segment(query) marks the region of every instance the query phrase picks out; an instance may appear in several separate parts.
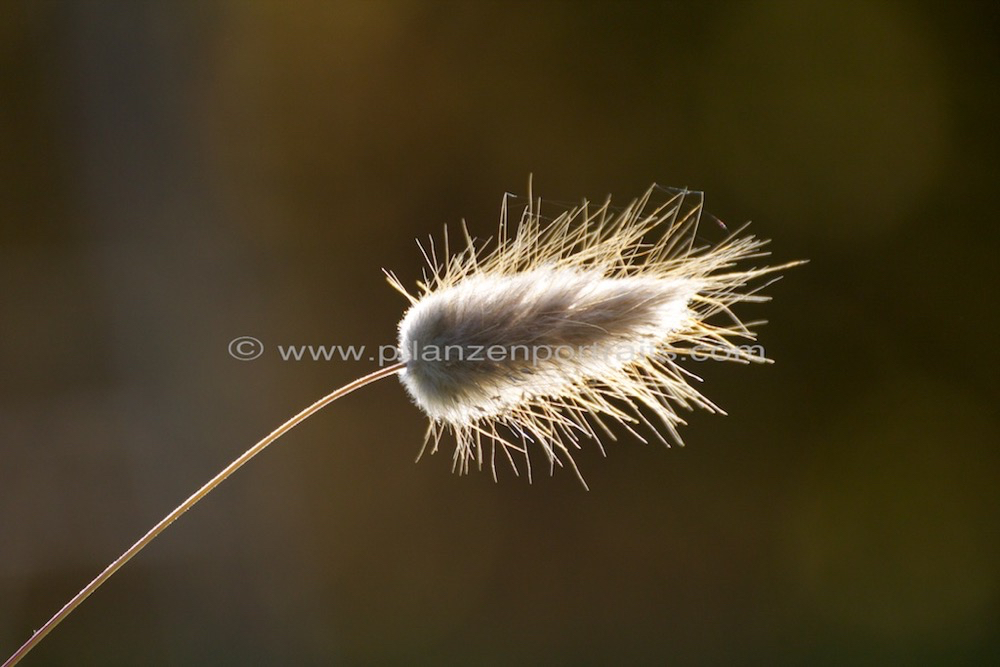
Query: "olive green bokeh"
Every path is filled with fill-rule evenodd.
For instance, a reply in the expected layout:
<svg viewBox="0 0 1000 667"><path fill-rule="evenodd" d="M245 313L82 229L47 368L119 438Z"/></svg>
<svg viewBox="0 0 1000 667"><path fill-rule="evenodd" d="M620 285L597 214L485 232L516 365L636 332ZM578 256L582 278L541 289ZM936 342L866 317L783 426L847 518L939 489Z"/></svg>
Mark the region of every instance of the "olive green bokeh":
<svg viewBox="0 0 1000 667"><path fill-rule="evenodd" d="M706 191L708 210L732 228L751 218L778 260L811 259L768 290L774 302L742 311L748 319L767 318L760 337L775 366L693 365L728 417L692 414L684 448L667 451L622 434L604 459L590 446L576 458L593 491L585 493L566 470L549 479L539 455L533 486L501 468L501 480L450 475L450 450L413 464L426 424L394 379L345 398L280 442L175 525L41 644L24 665L505 664L987 664L1000 656L1000 518L996 326L998 47L999 12L987 4L873 2L465 3L5 3L0 11L0 365L0 653L9 654L112 558L237 454L321 394L372 369L371 362L281 362L276 344L391 344L405 302L382 281L384 266L412 285L423 261L413 241L467 218L474 235L491 235L504 191L523 193L531 172L536 195L563 201L637 197L652 181ZM268 350L253 363L230 359L225 345L240 334L260 337Z"/></svg>

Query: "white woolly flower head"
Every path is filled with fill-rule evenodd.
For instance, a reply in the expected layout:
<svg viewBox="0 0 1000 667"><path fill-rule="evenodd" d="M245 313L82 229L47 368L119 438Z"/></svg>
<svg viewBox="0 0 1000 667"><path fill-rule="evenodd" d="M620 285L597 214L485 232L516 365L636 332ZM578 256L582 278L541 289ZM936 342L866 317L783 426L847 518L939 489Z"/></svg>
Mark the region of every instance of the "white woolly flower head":
<svg viewBox="0 0 1000 667"><path fill-rule="evenodd" d="M426 440L436 452L445 430L455 434L454 468L462 473L488 462L496 478L495 452L502 451L517 472L517 459L523 458L530 478L530 448L540 448L550 467L567 464L577 470L571 454L585 437L601 443L597 431L614 438L605 421L620 423L643 440L633 426L642 422L665 443L680 442L678 408L721 411L689 383L694 376L675 362L686 354L744 362L768 361L752 347L736 345L756 336L730 309L737 302L766 300L750 282L791 265L738 269L736 263L768 254L761 251L766 242L737 232L715 246L696 246L703 195L654 185L639 199L615 212L608 201L596 208L585 202L547 220L541 214L541 203L529 196L514 232L508 226L508 198L504 199L496 243L477 243L464 228L464 247L452 254L445 231L444 256L439 260L433 242L424 253L429 269L414 296L389 272L389 282L412 303L399 325L399 353L405 367L399 377L413 400L431 418ZM655 416L661 427L651 425L646 415Z"/></svg>

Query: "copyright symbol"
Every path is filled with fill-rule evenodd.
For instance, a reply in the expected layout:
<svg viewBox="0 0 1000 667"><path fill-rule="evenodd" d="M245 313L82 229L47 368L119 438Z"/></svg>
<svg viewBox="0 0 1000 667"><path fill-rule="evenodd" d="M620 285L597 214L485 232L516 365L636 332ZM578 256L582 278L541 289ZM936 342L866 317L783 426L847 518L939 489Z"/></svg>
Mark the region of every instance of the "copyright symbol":
<svg viewBox="0 0 1000 667"><path fill-rule="evenodd" d="M228 346L228 351L231 357L238 360L245 361L256 359L263 353L264 349L263 343L259 340L251 336L243 336L233 339Z"/></svg>

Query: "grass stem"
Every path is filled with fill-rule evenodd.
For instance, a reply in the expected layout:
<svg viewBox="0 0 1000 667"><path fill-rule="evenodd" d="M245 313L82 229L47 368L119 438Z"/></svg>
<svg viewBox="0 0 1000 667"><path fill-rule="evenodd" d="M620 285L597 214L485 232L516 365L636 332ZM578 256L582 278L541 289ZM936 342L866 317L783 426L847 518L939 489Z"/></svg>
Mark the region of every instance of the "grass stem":
<svg viewBox="0 0 1000 667"><path fill-rule="evenodd" d="M403 362L378 370L355 380L323 397L288 420L241 455L167 515L70 600L9 658L4 662L2 667L13 667L50 632L125 564L136 555L171 524L242 466L294 427L334 401L360 388L383 378L399 373L405 367Z"/></svg>

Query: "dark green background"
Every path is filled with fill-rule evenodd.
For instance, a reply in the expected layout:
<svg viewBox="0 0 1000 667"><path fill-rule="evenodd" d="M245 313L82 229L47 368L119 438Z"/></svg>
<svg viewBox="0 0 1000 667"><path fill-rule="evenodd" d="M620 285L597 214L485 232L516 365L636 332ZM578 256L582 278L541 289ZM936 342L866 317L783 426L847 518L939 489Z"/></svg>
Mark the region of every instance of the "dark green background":
<svg viewBox="0 0 1000 667"><path fill-rule="evenodd" d="M536 194L559 201L637 197L652 182L704 190L709 211L732 225L751 218L778 260L811 259L769 290L776 300L741 312L770 321L761 338L775 366L697 365L707 392L730 416L691 415L683 450L619 439L604 459L590 446L576 458L592 489L588 494L565 470L528 484L502 469L499 485L486 474L451 476L450 450L413 464L426 424L394 379L366 389L328 409L261 456L160 538L48 638L24 665L610 665L986 664L1000 660L1000 460L997 411L998 83L1000 12L987 3L527 3L23 3L0 5L0 653L7 655L111 559L237 454L315 397L373 368L372 362L281 362L276 344L391 344L405 302L382 281L384 266L412 285L423 263L413 240L465 219L479 237L491 235L504 191L523 192L532 172ZM226 343L253 334L269 347L254 363L231 360Z"/></svg>

